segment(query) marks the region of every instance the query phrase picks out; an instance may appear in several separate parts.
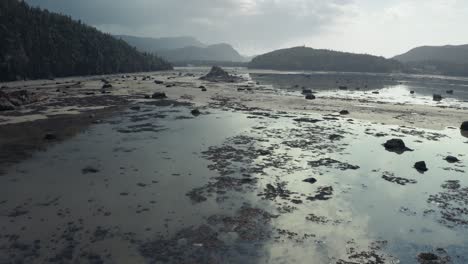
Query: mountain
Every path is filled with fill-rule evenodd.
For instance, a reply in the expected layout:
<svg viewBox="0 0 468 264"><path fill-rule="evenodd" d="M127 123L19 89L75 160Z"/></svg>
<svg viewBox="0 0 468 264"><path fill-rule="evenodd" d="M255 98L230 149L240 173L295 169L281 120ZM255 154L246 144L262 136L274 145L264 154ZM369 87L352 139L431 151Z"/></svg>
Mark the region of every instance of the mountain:
<svg viewBox="0 0 468 264"><path fill-rule="evenodd" d="M145 52L156 53L161 50L165 50L176 49L182 48L190 46L199 47L203 47L207 46L196 39L192 37L178 37L156 38L152 38L140 37L124 35L117 35L114 37L121 39L125 41L132 46L136 47L139 50Z"/></svg>
<svg viewBox="0 0 468 264"><path fill-rule="evenodd" d="M402 55L395 56L394 59L403 62L412 73L425 74L450 75L453 76L468 76L468 45L460 45L458 46L448 45L446 46L424 46L415 48Z"/></svg>
<svg viewBox="0 0 468 264"><path fill-rule="evenodd" d="M335 71L358 72L398 72L403 70L404 66L397 61L370 55L347 53L328 50L315 49L306 47L296 47L292 48L278 50L255 57L248 65L248 68L282 70L298 70L321 71Z"/></svg>
<svg viewBox="0 0 468 264"><path fill-rule="evenodd" d="M160 51L158 54L169 61L174 62L209 61L239 62L244 62L246 59L239 54L233 47L228 44L216 44L205 47L199 47L191 46L177 49Z"/></svg>
<svg viewBox="0 0 468 264"><path fill-rule="evenodd" d="M233 47L228 44L205 45L196 39L192 37L162 38L148 38L120 35L115 36L121 39L141 51L155 53L173 63L183 64L196 62L245 62L247 59L240 55Z"/></svg>
<svg viewBox="0 0 468 264"><path fill-rule="evenodd" d="M75 21L68 17L37 8L30 7L22 1L14 0L0 0L0 81L70 76L75 75L82 75L105 74L125 72L135 72L172 69L169 63L156 56L139 52L125 42L103 33L92 27L83 24L79 21Z"/></svg>
<svg viewBox="0 0 468 264"><path fill-rule="evenodd" d="M401 55L395 56L394 59L405 63L411 62L415 62L434 61L455 63L462 64L468 64L468 45L460 45L458 46L449 45L445 46L424 46L415 48Z"/></svg>

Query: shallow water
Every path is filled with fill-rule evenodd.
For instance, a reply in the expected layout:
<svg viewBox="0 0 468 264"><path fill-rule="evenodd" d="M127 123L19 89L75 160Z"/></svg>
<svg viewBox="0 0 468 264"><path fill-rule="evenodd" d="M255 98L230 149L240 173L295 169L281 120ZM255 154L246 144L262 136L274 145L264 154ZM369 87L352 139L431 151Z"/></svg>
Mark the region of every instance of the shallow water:
<svg viewBox="0 0 468 264"><path fill-rule="evenodd" d="M458 203L446 210L427 199L445 190L440 186L448 180L458 180L461 187L468 187L465 166L468 162L466 138L457 130L433 131L387 126L349 120L340 117L261 112L240 113L205 109L200 116L192 117L187 107L159 107L143 104L140 111L129 111L95 126L72 139L56 145L13 167L0 178L0 263L17 259L27 262L91 262L97 260L113 263L128 263L185 262L189 259L205 263L305 263L347 263L339 260L363 263L414 263L419 252L434 252L441 247L454 263L468 263L468 225L442 217L443 212L453 212ZM398 154L386 151L382 145L388 138L401 138L415 151ZM423 174L413 169L413 163L425 160L430 170ZM383 175L404 178L413 182L402 185L382 179ZM451 164L442 159L449 154L459 157L460 163ZM459 220L468 220L468 213L455 210ZM339 162L319 164L312 162L328 158ZM318 181L313 184L302 181L311 176ZM468 201L463 199L459 202L466 208ZM383 262L368 262L372 259L382 259ZM342 136L331 141L330 135Z"/></svg>

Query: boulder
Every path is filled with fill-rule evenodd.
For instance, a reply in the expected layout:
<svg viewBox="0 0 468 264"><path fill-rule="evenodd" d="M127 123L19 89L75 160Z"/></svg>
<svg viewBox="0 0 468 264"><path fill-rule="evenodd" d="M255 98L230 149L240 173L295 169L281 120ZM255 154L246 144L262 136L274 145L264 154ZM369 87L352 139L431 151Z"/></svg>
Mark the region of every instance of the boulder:
<svg viewBox="0 0 468 264"><path fill-rule="evenodd" d="M163 92L156 92L152 94L151 98L156 99L163 99L167 98L166 94Z"/></svg>
<svg viewBox="0 0 468 264"><path fill-rule="evenodd" d="M193 109L191 112L192 115L197 116L201 114L201 112L197 109Z"/></svg>
<svg viewBox="0 0 468 264"><path fill-rule="evenodd" d="M235 76L233 76L228 73L220 67L218 66L213 66L208 74L200 78L200 80L203 80L213 82L238 82L242 80L242 78Z"/></svg>
<svg viewBox="0 0 468 264"><path fill-rule="evenodd" d="M423 161L418 161L420 162L416 162L414 165L414 168L420 172L424 172L428 171L428 169L425 162Z"/></svg>
<svg viewBox="0 0 468 264"><path fill-rule="evenodd" d="M102 87L102 89L107 89L112 88L112 85L109 83L105 83Z"/></svg>
<svg viewBox="0 0 468 264"><path fill-rule="evenodd" d="M415 94L415 91L410 91L410 94Z"/></svg>
<svg viewBox="0 0 468 264"><path fill-rule="evenodd" d="M439 94L434 94L433 97L433 101L441 101L443 99L441 95Z"/></svg>
<svg viewBox="0 0 468 264"><path fill-rule="evenodd" d="M313 100L316 99L315 95L311 94L307 94L305 97L305 99L309 100Z"/></svg>
<svg viewBox="0 0 468 264"><path fill-rule="evenodd" d="M343 110L339 112L341 116L342 115L346 115L350 114L348 110Z"/></svg>
<svg viewBox="0 0 468 264"><path fill-rule="evenodd" d="M164 82L159 80L155 80L154 83L157 84L163 84Z"/></svg>
<svg viewBox="0 0 468 264"><path fill-rule="evenodd" d="M466 122L463 122L460 128L462 131L468 131L468 121L464 121Z"/></svg>
<svg viewBox="0 0 468 264"><path fill-rule="evenodd" d="M452 156L448 156L444 159L448 162L451 163L456 163L460 161L457 157Z"/></svg>
<svg viewBox="0 0 468 264"><path fill-rule="evenodd" d="M400 154L401 154L406 151L413 151L407 147L402 139L392 139L390 140L389 140L385 143L382 145L384 146L386 150Z"/></svg>
<svg viewBox="0 0 468 264"><path fill-rule="evenodd" d="M204 87L200 89L202 90L200 91L206 92L208 90Z"/></svg>
<svg viewBox="0 0 468 264"><path fill-rule="evenodd" d="M375 94L379 94L381 92L377 91L374 91L371 93Z"/></svg>
<svg viewBox="0 0 468 264"><path fill-rule="evenodd" d="M302 181L305 182L312 184L316 183L318 181L314 178L313 177L309 178Z"/></svg>

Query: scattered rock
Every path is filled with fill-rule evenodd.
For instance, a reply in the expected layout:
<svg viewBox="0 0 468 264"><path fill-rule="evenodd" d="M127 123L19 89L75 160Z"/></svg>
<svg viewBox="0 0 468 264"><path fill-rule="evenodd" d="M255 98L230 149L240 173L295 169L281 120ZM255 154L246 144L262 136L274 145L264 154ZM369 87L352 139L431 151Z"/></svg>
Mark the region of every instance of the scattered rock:
<svg viewBox="0 0 468 264"><path fill-rule="evenodd" d="M233 76L228 73L220 67L218 66L213 66L209 73L206 75L200 78L200 80L203 80L213 82L238 82L242 80L242 79L236 76Z"/></svg>
<svg viewBox="0 0 468 264"><path fill-rule="evenodd" d="M316 183L318 181L314 178L313 177L309 178L302 181L305 182L312 184Z"/></svg>
<svg viewBox="0 0 468 264"><path fill-rule="evenodd" d="M166 94L163 92L156 92L152 94L151 98L156 99L163 99L167 98Z"/></svg>
<svg viewBox="0 0 468 264"><path fill-rule="evenodd" d="M309 100L313 100L316 99L315 95L311 94L307 94L305 97L305 99Z"/></svg>
<svg viewBox="0 0 468 264"><path fill-rule="evenodd" d="M402 139L392 139L390 140L389 140L385 143L383 145L387 151L395 152L396 153L401 154L405 152L406 151L413 151L407 147Z"/></svg>
<svg viewBox="0 0 468 264"><path fill-rule="evenodd" d="M8 93L7 93L0 91L0 111L13 110L17 107L20 106L30 104L39 101L39 96L33 92L29 92L25 90L21 90L19 91L15 91Z"/></svg>
<svg viewBox="0 0 468 264"><path fill-rule="evenodd" d="M414 165L414 168L420 172L424 172L428 171L428 169L425 162L423 161L418 161L420 162L416 162Z"/></svg>
<svg viewBox="0 0 468 264"><path fill-rule="evenodd" d="M457 157L452 156L448 156L444 159L448 162L451 163L456 163L460 161Z"/></svg>
<svg viewBox="0 0 468 264"><path fill-rule="evenodd" d="M342 115L346 115L350 114L348 110L343 110L339 112L341 116Z"/></svg>
<svg viewBox="0 0 468 264"><path fill-rule="evenodd" d="M439 260L439 257L436 255L432 253L420 253L418 256L418 262L425 264L434 263Z"/></svg>
<svg viewBox="0 0 468 264"><path fill-rule="evenodd" d="M433 101L441 101L443 99L441 95L439 94L434 94L433 97Z"/></svg>

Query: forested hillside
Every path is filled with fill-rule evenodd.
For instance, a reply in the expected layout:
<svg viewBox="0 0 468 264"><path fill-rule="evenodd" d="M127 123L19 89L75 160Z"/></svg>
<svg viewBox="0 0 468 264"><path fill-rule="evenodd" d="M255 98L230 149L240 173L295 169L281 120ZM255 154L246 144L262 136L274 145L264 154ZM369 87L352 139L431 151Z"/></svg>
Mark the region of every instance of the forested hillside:
<svg viewBox="0 0 468 264"><path fill-rule="evenodd" d="M173 68L169 63L156 56L139 52L122 40L118 40L110 35L103 33L92 27L85 25L79 21L74 21L69 17L30 7L22 1L14 0L0 0L0 80L5 81L42 78L61 77L75 75L107 74L112 73L164 70Z"/></svg>
<svg viewBox="0 0 468 264"><path fill-rule="evenodd" d="M397 61L375 56L362 54L357 54L325 50L314 49L305 47L294 47L294 48L279 50L255 57L249 64L249 68L283 70L298 70L321 71L334 71L357 72L395 72L402 71L404 66Z"/></svg>

